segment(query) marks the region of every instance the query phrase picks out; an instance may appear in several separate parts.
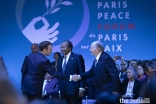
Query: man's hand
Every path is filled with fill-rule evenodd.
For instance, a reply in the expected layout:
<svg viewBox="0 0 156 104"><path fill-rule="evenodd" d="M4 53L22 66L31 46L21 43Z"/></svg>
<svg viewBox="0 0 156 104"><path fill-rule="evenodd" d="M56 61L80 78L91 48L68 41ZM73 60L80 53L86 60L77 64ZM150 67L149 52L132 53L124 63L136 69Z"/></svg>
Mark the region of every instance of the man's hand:
<svg viewBox="0 0 156 104"><path fill-rule="evenodd" d="M79 89L79 97L83 97L84 93L84 91Z"/></svg>
<svg viewBox="0 0 156 104"><path fill-rule="evenodd" d="M78 82L76 81L80 80L80 76L75 74L75 75L72 76L72 81Z"/></svg>

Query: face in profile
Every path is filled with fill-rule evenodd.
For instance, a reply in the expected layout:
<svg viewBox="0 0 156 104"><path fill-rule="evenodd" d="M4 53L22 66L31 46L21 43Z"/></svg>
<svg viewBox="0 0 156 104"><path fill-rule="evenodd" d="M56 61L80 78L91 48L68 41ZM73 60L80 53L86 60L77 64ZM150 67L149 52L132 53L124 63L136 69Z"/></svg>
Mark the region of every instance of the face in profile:
<svg viewBox="0 0 156 104"><path fill-rule="evenodd" d="M145 72L141 66L138 66L137 69L137 74L139 75L143 75Z"/></svg>
<svg viewBox="0 0 156 104"><path fill-rule="evenodd" d="M62 43L60 49L61 47L61 51L63 55L67 55L71 50L71 47L69 47L67 42L64 42Z"/></svg>
<svg viewBox="0 0 156 104"><path fill-rule="evenodd" d="M96 56L97 54L97 49L95 45L95 42L93 42L90 47L90 51L92 54L92 55Z"/></svg>
<svg viewBox="0 0 156 104"><path fill-rule="evenodd" d="M51 54L52 50L52 45L48 45L48 48L46 49L44 49L44 53L47 57L48 56Z"/></svg>

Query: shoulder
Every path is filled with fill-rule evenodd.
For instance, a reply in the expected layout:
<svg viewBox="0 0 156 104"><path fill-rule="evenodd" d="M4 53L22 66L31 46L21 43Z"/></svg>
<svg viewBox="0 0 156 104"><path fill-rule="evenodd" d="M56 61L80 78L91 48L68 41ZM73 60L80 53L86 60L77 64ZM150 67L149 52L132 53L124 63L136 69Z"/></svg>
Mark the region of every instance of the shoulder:
<svg viewBox="0 0 156 104"><path fill-rule="evenodd" d="M80 54L74 53L72 51L71 55L75 57L84 57Z"/></svg>

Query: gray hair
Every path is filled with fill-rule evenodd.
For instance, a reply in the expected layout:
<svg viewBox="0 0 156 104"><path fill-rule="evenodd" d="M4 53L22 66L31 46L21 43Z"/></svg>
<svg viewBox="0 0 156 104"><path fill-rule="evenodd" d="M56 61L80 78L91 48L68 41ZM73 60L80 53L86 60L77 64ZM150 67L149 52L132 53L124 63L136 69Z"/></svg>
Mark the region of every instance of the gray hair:
<svg viewBox="0 0 156 104"><path fill-rule="evenodd" d="M99 50L100 51L104 51L104 47L102 42L98 41L95 41L95 45Z"/></svg>
<svg viewBox="0 0 156 104"><path fill-rule="evenodd" d="M137 76L137 72L135 68L133 67L128 67L127 70L129 69L132 70L133 73L136 79Z"/></svg>

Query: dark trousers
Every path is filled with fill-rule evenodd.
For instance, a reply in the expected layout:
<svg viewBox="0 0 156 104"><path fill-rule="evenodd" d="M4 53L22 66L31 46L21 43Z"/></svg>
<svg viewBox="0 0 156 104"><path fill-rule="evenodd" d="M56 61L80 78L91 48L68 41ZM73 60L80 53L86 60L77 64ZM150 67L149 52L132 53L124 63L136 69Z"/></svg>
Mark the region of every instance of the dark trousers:
<svg viewBox="0 0 156 104"><path fill-rule="evenodd" d="M22 92L23 95L27 98L28 102L30 102L36 99L40 99L40 98L34 95L29 94L25 92Z"/></svg>
<svg viewBox="0 0 156 104"><path fill-rule="evenodd" d="M82 104L82 97L79 97L79 95L64 95L66 96L62 96L61 99L64 99L62 100L66 101L67 104Z"/></svg>

